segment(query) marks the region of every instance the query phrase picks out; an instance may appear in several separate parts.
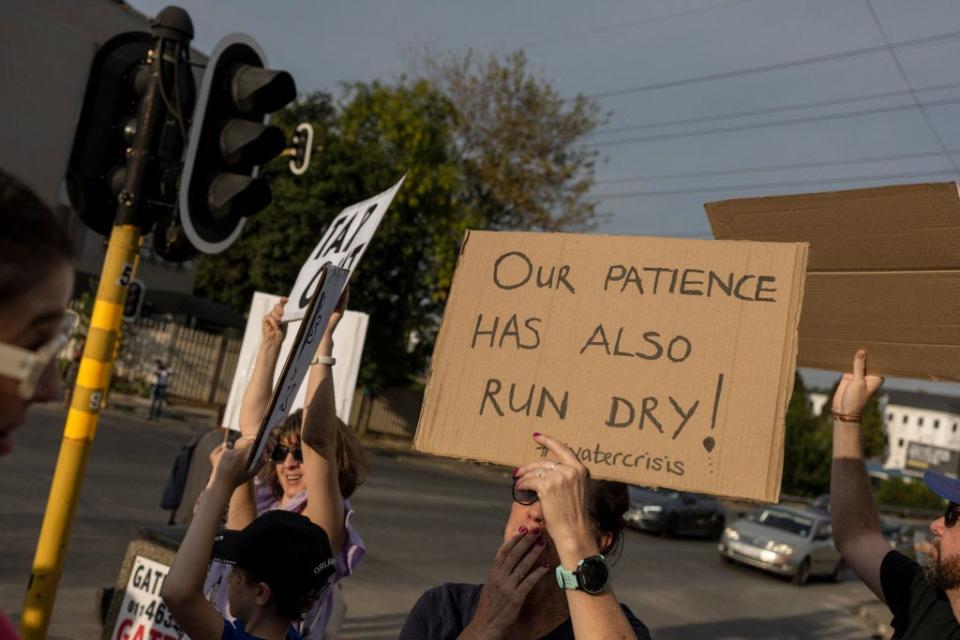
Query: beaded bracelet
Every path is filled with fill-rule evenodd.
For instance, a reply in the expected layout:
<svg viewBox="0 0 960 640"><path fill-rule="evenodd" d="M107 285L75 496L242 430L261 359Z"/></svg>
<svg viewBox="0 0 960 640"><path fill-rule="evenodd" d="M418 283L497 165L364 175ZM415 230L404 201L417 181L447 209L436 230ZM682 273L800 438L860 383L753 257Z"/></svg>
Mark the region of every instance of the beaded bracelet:
<svg viewBox="0 0 960 640"><path fill-rule="evenodd" d="M833 418L841 422L851 423L855 423L860 424L863 420L863 415L845 414L836 412L832 412Z"/></svg>

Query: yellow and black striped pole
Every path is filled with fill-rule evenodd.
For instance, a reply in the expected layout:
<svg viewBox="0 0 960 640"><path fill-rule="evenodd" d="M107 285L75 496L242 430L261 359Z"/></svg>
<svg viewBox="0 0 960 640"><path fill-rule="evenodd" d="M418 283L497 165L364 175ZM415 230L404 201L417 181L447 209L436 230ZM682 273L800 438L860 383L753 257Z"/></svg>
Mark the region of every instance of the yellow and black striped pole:
<svg viewBox="0 0 960 640"><path fill-rule="evenodd" d="M65 426L64 433L36 551L27 596L21 618L21 633L24 640L38 640L45 638L62 570L66 547L90 446L95 436L102 401L110 379L114 357L114 347L119 336L128 284L134 278L140 241L140 229L135 225L113 226L92 314L89 329Z"/></svg>
<svg viewBox="0 0 960 640"><path fill-rule="evenodd" d="M147 55L148 78L139 105L133 141L126 153L127 163L122 175L122 186L117 196L117 208L105 258L91 320L40 533L20 625L22 640L42 640L46 637L62 571L67 544L83 478L90 446L94 438L104 398L111 374L129 284L135 277L142 230L152 228L156 221L149 218L148 191L157 191L147 181L168 116L174 114L182 125L183 104L171 109L167 94L177 96L171 80L176 81L176 67L188 50L194 28L187 13L178 7L167 7L152 21L153 47Z"/></svg>

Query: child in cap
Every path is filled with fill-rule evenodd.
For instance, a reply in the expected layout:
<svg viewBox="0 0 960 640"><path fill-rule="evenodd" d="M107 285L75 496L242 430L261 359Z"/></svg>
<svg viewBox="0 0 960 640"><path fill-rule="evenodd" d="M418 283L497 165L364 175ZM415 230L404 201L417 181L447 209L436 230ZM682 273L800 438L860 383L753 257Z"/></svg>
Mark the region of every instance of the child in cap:
<svg viewBox="0 0 960 640"><path fill-rule="evenodd" d="M213 481L202 497L187 532L161 590L161 595L181 628L193 640L300 640L293 625L322 593L334 572L333 555L325 531L302 515L280 510L265 513L241 531L226 531L218 535L219 522L235 489L245 481L249 444L238 443L238 447L224 452L217 467ZM205 599L202 589L205 575L212 556L235 566L228 588L230 608L237 621L230 623Z"/></svg>

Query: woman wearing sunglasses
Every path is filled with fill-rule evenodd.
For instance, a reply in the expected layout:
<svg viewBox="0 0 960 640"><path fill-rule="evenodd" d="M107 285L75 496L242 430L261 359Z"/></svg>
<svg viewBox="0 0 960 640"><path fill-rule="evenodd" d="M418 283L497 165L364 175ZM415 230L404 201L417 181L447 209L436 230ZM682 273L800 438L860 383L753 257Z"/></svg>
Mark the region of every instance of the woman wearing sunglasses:
<svg viewBox="0 0 960 640"><path fill-rule="evenodd" d="M270 434L276 442L271 454L271 461L257 479L240 487L231 499L227 517L227 529L242 530L257 516L267 511L279 509L302 513L327 533L335 558L334 582L351 574L366 553L363 541L351 525L352 512L348 499L362 481L367 465L365 454L353 431L336 416L332 371L333 334L346 306L346 294L332 316L318 348L308 376L306 409L292 414ZM286 300L282 299L264 319L261 344L253 373L242 403L240 415L241 439L255 439L261 418L272 396L273 378L285 332L281 319ZM334 612L335 589L328 589L305 617L299 630L305 640L321 637ZM226 588L230 568L215 563L207 578L204 591L222 613L229 615ZM218 448L211 456L214 467L222 449Z"/></svg>
<svg viewBox="0 0 960 640"><path fill-rule="evenodd" d="M618 602L610 585L608 559L622 545L623 517L630 505L625 484L590 479L588 471L569 447L548 435L534 433L535 441L550 451L554 460L540 460L514 470L513 500L500 547L484 585L446 583L423 594L410 613L400 634L401 640L432 640L449 638L526 639L651 638L646 627L627 607Z"/></svg>
<svg viewBox="0 0 960 640"><path fill-rule="evenodd" d="M73 287L72 244L48 208L23 183L0 170L0 219L4 228L0 238L0 456L8 454L14 449L13 431L25 423L28 407L34 403L56 400L61 392L56 357L71 333L76 317L65 310ZM17 638L12 623L0 612L0 640Z"/></svg>

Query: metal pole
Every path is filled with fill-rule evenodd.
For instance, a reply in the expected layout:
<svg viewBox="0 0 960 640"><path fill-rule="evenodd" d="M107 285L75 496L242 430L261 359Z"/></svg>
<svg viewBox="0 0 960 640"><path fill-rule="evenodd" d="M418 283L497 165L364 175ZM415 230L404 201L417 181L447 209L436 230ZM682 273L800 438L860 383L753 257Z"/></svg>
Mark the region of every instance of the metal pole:
<svg viewBox="0 0 960 640"><path fill-rule="evenodd" d="M144 184L158 131L166 116L161 84L163 64L169 64L168 49L180 42L184 51L193 35L192 25L186 12L176 7L167 7L153 21L154 47L149 61L150 78L138 116L137 132L130 151L126 175L102 270L89 330L65 427L61 446L39 537L21 620L20 630L23 640L41 640L46 637L61 575L67 543L89 452L97 427L103 398L112 372L115 345L118 339L128 284L134 278L142 227L151 221L142 220Z"/></svg>

